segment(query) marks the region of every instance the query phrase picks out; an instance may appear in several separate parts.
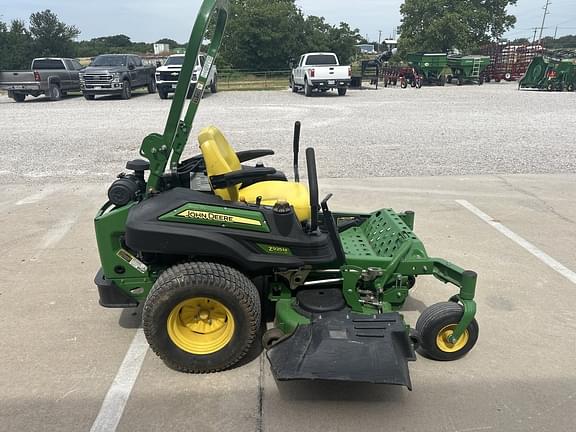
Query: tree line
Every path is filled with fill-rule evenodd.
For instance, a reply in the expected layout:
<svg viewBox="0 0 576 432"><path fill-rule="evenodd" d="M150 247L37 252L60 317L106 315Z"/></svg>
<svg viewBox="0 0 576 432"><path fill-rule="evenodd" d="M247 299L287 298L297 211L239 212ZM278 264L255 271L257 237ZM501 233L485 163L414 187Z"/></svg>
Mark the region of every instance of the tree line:
<svg viewBox="0 0 576 432"><path fill-rule="evenodd" d="M352 29L347 23L341 23L337 26L327 23L323 17L305 16L294 0L232 0L230 17L225 38L218 61L220 67L239 69L266 70L286 69L290 58L295 58L307 51L327 51L336 52L344 63L350 61L356 52L355 45L362 40L357 29ZM81 32L76 26L63 23L50 9L31 14L28 27L23 20L17 19L8 24L0 21L0 69L21 69L29 67L32 58L45 56L64 57L92 57L106 53L130 53L143 54L153 52L153 43L132 42L130 37L122 34L95 38L84 41L76 41ZM186 47L171 39L164 38L155 43L167 43L172 47Z"/></svg>

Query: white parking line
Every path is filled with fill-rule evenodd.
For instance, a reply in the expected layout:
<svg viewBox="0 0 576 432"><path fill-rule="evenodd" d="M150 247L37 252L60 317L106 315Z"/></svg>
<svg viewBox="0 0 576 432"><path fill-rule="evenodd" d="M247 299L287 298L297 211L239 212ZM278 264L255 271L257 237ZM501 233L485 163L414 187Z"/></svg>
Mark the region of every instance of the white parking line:
<svg viewBox="0 0 576 432"><path fill-rule="evenodd" d="M120 421L128 399L141 369L148 348L148 344L142 329L138 329L112 384L107 393L101 407L97 417L92 426L89 432L114 432Z"/></svg>
<svg viewBox="0 0 576 432"><path fill-rule="evenodd" d="M576 285L576 273L565 266L514 232L479 209L466 200L456 200L456 202L474 214L526 250L557 272Z"/></svg>
<svg viewBox="0 0 576 432"><path fill-rule="evenodd" d="M17 201L15 205L17 206L29 204L33 204L40 201L62 188L59 186L49 186L44 189L36 193Z"/></svg>

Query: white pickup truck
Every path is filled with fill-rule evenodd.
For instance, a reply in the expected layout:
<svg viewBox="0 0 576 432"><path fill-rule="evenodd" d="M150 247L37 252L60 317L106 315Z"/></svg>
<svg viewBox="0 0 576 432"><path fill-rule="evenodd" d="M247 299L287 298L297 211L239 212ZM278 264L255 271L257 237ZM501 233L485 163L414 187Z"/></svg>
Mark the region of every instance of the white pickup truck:
<svg viewBox="0 0 576 432"><path fill-rule="evenodd" d="M156 83L159 95L161 99L166 99L169 93L174 93L175 91L184 59L185 54L175 54L168 57L164 64L156 69ZM198 57L196 62L191 80L191 84L187 96L190 97L194 91L196 83L204 65L205 55L201 53ZM212 94L217 92L217 72L216 65L212 65L208 78L205 85L210 88Z"/></svg>
<svg viewBox="0 0 576 432"><path fill-rule="evenodd" d="M314 89L324 92L330 89L337 89L340 96L344 96L351 81L351 66L340 66L337 55L333 53L308 53L301 56L297 65L292 71L290 83L293 92L296 93L300 89L304 89L305 96L311 96Z"/></svg>

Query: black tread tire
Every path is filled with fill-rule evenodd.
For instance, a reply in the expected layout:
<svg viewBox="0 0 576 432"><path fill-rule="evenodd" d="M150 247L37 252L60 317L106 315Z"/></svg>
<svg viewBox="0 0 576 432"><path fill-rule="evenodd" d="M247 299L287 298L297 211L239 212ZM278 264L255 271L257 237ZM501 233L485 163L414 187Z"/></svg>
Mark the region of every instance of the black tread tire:
<svg viewBox="0 0 576 432"><path fill-rule="evenodd" d="M306 97L308 97L312 96L312 88L308 83L307 79L305 79L304 86L304 93Z"/></svg>
<svg viewBox="0 0 576 432"><path fill-rule="evenodd" d="M290 81L290 83L291 89L293 93L297 93L298 92L298 88L294 82L293 76L291 76Z"/></svg>
<svg viewBox="0 0 576 432"><path fill-rule="evenodd" d="M406 80L402 80L401 83L401 88L403 89L407 88L408 85Z"/></svg>
<svg viewBox="0 0 576 432"><path fill-rule="evenodd" d="M452 302L440 302L432 305L425 309L420 316L417 321L415 329L420 334L422 342L417 350L420 354L431 359L441 361L451 361L461 358L473 348L477 341L479 333L479 329L477 321L474 318L467 329L469 333L469 339L467 343L463 348L456 352L450 353L445 352L439 349L436 343L436 337L441 329L450 324L457 324L461 319L463 312L463 308L460 304Z"/></svg>
<svg viewBox="0 0 576 432"><path fill-rule="evenodd" d="M123 83L121 97L121 99L126 100L130 99L132 95L130 82L128 80L124 80Z"/></svg>
<svg viewBox="0 0 576 432"><path fill-rule="evenodd" d="M217 93L218 89L217 88L217 76L218 75L214 74L213 81L211 82L210 89L211 93L213 94Z"/></svg>
<svg viewBox="0 0 576 432"><path fill-rule="evenodd" d="M18 93L14 93L12 97L15 100L13 101L20 103L25 101L26 95L24 94Z"/></svg>
<svg viewBox="0 0 576 432"><path fill-rule="evenodd" d="M278 328L272 328L264 333L262 337L262 347L267 350L277 343L282 338L286 337L285 333Z"/></svg>
<svg viewBox="0 0 576 432"><path fill-rule="evenodd" d="M345 96L347 92L347 88L338 88L338 95L341 96Z"/></svg>
<svg viewBox="0 0 576 432"><path fill-rule="evenodd" d="M259 293L255 285L240 271L222 264L209 262L188 262L170 267L162 273L153 286L144 305L142 322L145 335L151 348L170 368L187 373L207 373L221 371L233 366L244 357L253 344L260 327L261 317L261 307ZM196 355L183 351L174 344L168 334L166 322L171 311L179 302L192 297L206 297L213 298L223 303L235 317L235 330L231 341L219 351L205 355Z"/></svg>
<svg viewBox="0 0 576 432"><path fill-rule="evenodd" d="M49 84L48 91L47 95L51 102L52 101L57 101L61 99L62 97L62 93L60 88L58 84Z"/></svg>
<svg viewBox="0 0 576 432"><path fill-rule="evenodd" d="M573 92L575 88L574 84L573 83L569 83L566 87L566 91L571 92Z"/></svg>
<svg viewBox="0 0 576 432"><path fill-rule="evenodd" d="M158 92L160 99L163 99L164 100L168 98L168 93L165 91L163 91L159 89Z"/></svg>
<svg viewBox="0 0 576 432"><path fill-rule="evenodd" d="M152 76L149 81L147 86L147 90L149 94L151 94L156 93L157 89L156 81L154 76Z"/></svg>
<svg viewBox="0 0 576 432"><path fill-rule="evenodd" d="M91 101L95 99L95 95L91 94L85 94L83 95L85 99Z"/></svg>

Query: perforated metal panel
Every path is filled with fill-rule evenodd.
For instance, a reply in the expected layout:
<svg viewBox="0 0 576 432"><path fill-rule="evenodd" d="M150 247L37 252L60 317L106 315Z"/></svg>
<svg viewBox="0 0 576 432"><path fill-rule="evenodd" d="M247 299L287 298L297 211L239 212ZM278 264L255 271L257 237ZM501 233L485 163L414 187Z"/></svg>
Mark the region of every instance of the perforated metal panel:
<svg viewBox="0 0 576 432"><path fill-rule="evenodd" d="M359 227L351 228L340 234L342 244L346 255L367 256L377 256L385 258L392 258L403 242L417 239L410 229L394 211L390 209L385 209L375 213Z"/></svg>

